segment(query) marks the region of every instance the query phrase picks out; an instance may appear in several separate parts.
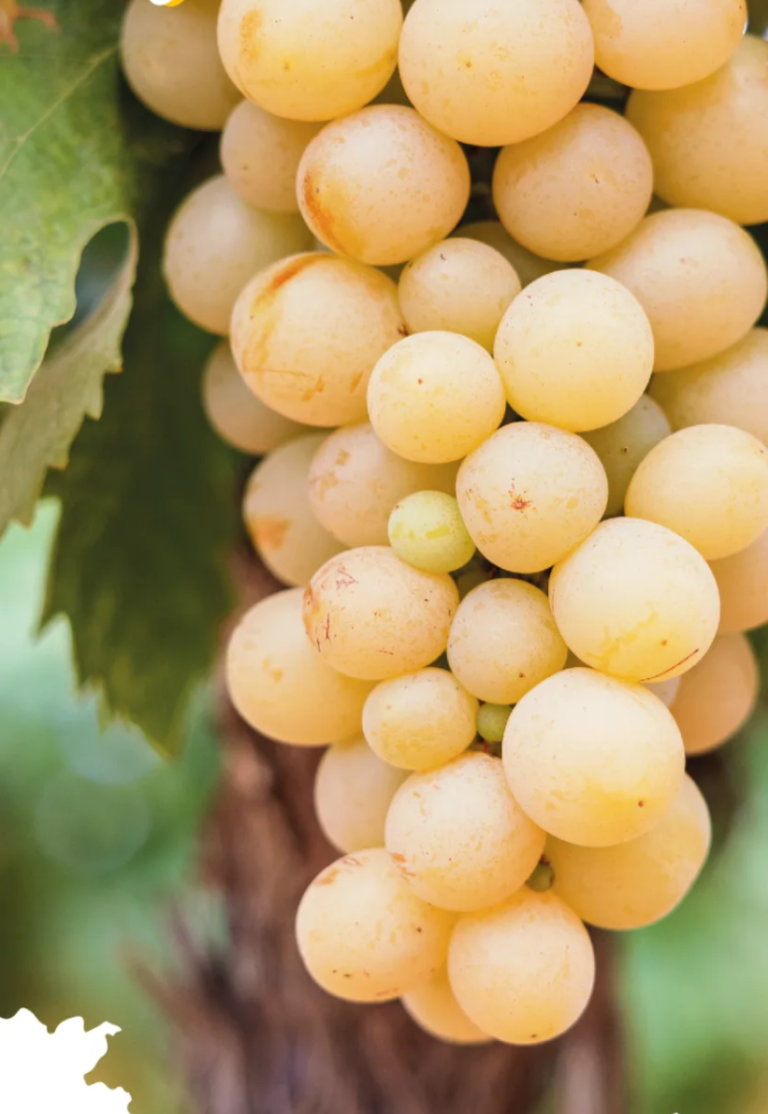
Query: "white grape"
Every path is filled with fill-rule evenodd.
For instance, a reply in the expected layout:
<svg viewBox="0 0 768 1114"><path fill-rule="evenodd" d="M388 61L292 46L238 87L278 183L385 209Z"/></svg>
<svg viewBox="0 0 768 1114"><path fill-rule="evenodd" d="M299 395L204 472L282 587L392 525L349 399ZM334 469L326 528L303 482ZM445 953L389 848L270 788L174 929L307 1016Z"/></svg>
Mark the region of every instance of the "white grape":
<svg viewBox="0 0 768 1114"><path fill-rule="evenodd" d="M350 741L337 743L326 751L318 767L314 788L315 813L324 835L339 850L346 853L384 845L386 813L395 793L407 776L407 772L389 765L374 753L363 738L359 737Z"/></svg>

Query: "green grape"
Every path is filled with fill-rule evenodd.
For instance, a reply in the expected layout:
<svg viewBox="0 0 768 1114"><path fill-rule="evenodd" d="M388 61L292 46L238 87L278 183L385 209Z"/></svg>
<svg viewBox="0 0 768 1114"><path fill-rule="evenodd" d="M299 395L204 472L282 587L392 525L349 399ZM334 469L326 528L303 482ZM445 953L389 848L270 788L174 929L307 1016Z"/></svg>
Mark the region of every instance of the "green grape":
<svg viewBox="0 0 768 1114"><path fill-rule="evenodd" d="M414 567L427 572L452 572L466 565L475 553L475 546L462 520L457 501L453 496L437 491L421 491L408 496L395 506L389 518L388 533L391 547L399 558Z"/></svg>
<svg viewBox="0 0 768 1114"><path fill-rule="evenodd" d="M477 718L477 732L487 742L492 744L502 742L507 722L511 713L511 706L487 703L480 706Z"/></svg>

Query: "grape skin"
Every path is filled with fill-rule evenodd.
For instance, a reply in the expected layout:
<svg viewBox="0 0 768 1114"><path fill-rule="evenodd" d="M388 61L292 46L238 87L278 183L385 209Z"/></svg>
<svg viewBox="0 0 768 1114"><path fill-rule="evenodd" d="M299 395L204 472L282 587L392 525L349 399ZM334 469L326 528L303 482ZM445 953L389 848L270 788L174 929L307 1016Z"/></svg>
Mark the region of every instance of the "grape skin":
<svg viewBox="0 0 768 1114"><path fill-rule="evenodd" d="M764 573L768 565L768 529L748 547L729 557L711 562L711 570L715 577L721 601L721 617L719 634L728 634L751 630L768 622L768 576Z"/></svg>
<svg viewBox="0 0 768 1114"><path fill-rule="evenodd" d="M321 125L290 120L275 116L247 100L241 102L228 117L221 136L220 153L223 170L232 188L250 205L270 211L296 213L299 209L295 186L298 165L309 141L318 133Z"/></svg>
<svg viewBox="0 0 768 1114"><path fill-rule="evenodd" d="M687 754L695 755L709 752L729 741L746 723L752 714L757 701L760 681L758 665L750 643L743 634L731 634L718 637L703 660L681 680L681 685L671 709L680 729Z"/></svg>
<svg viewBox="0 0 768 1114"><path fill-rule="evenodd" d="M605 517L613 517L622 513L628 486L637 468L648 453L672 432L669 420L659 404L647 395L643 395L631 410L617 421L599 429L582 433L584 440L594 449L605 469L609 487L608 502L605 513Z"/></svg>
<svg viewBox="0 0 768 1114"><path fill-rule="evenodd" d="M490 246L505 257L512 266L524 288L542 276L564 268L568 265L541 258L529 251L511 237L499 220L488 220L462 224L451 236L472 239Z"/></svg>
<svg viewBox="0 0 768 1114"><path fill-rule="evenodd" d="M449 983L446 969L442 968L430 980L403 996L401 1000L403 1007L415 1023L427 1033L445 1042L461 1045L477 1045L490 1042L491 1038L480 1030L467 1016L458 1004Z"/></svg>
<svg viewBox="0 0 768 1114"><path fill-rule="evenodd" d="M385 762L375 754L362 736L350 741L338 743L330 747L323 756L317 771L314 788L314 803L316 816L325 837L340 851L348 853L383 845L385 836L385 823L387 812L396 791L408 775L406 771L397 769Z"/></svg>
<svg viewBox="0 0 768 1114"><path fill-rule="evenodd" d="M462 520L455 497L441 492L421 491L408 496L394 507L389 520L388 532L390 545L400 558L415 567L428 572L452 572L465 566L475 554L475 547Z"/></svg>

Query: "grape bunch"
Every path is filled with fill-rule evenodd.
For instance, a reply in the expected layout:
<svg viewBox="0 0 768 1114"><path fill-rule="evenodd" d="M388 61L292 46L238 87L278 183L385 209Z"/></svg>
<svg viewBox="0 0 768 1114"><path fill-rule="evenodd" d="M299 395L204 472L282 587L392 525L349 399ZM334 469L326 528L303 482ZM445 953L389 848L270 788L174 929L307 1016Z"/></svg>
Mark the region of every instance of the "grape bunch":
<svg viewBox="0 0 768 1114"><path fill-rule="evenodd" d="M414 0L312 0L190 0L170 10L131 0L123 33L123 67L135 93L160 115L188 127L221 131L221 174L194 190L175 215L167 235L164 269L173 301L196 324L222 338L204 373L204 402L213 427L237 449L261 458L245 490L244 521L259 557L286 588L244 614L227 647L227 683L234 706L254 729L286 745L325 746L314 793L320 826L343 855L312 882L297 911L297 945L311 977L332 995L364 1004L399 998L417 1024L446 1042L536 1044L565 1032L588 1005L596 969L588 926L633 930L666 916L692 887L710 848L709 810L685 762L730 740L752 712L759 680L747 633L768 619L768 331L755 327L767 300L766 263L745 226L768 220L768 43L745 32L745 0ZM476 148L499 148L490 182L471 181ZM499 218L466 222L469 197ZM623 113L595 102L608 87Z"/></svg>

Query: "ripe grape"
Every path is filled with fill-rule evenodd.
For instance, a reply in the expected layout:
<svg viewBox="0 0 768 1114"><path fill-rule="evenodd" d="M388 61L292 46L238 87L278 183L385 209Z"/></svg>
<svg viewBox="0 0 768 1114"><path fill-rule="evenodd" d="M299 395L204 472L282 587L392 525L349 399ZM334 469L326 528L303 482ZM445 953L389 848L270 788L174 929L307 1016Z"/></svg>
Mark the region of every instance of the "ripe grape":
<svg viewBox="0 0 768 1114"><path fill-rule="evenodd" d="M193 191L182 204L173 217L166 236L163 269L172 299L181 311L197 325L213 333L226 336L229 332L232 309L242 288L254 273L286 255L309 248L311 237L299 216L264 212L246 204L235 192L224 176L215 176Z"/></svg>
<svg viewBox="0 0 768 1114"><path fill-rule="evenodd" d="M578 106L551 128L523 142L504 147L496 163L493 178L493 197L501 222L515 239L539 256L562 261L583 261L622 242L642 219L652 198L653 172L650 156L640 135L622 116L601 106L585 103Z"/></svg>
<svg viewBox="0 0 768 1114"><path fill-rule="evenodd" d="M681 685L672 707L672 712L681 731L686 751L689 755L701 754L712 750L731 739L745 724L754 710L759 690L759 671L754 652L747 638L742 634L731 634L718 637L703 660L681 680Z"/></svg>
<svg viewBox="0 0 768 1114"><path fill-rule="evenodd" d="M232 346L235 360L250 389L267 405L294 420L317 426L341 425L366 419L366 389L371 372L379 357L406 333L393 281L372 268L325 253L317 252L293 256L257 273L239 295L232 314Z"/></svg>
<svg viewBox="0 0 768 1114"><path fill-rule="evenodd" d="M568 650L557 629L547 598L541 590L524 581L506 578L489 581L472 589L461 602L452 624L448 644L448 658L451 669L462 685L480 699L497 704L514 704L535 686L564 667Z"/></svg>
<svg viewBox="0 0 768 1114"><path fill-rule="evenodd" d="M536 256L514 240L498 220L486 220L461 225L451 236L471 239L488 245L504 256L513 267L523 287L525 287L542 276L564 268L568 265Z"/></svg>
<svg viewBox="0 0 768 1114"><path fill-rule="evenodd" d="M350 550L327 562L313 577L304 597L304 622L307 633L318 653L330 666L352 677L379 680L426 667L446 649L450 625L458 605L458 592L449 575L424 573L404 563L387 547L372 546Z"/></svg>
<svg viewBox="0 0 768 1114"><path fill-rule="evenodd" d="M435 464L459 460L484 442L499 427L505 412L504 390L494 361L482 347L466 337L447 332L425 332L406 337L384 354L375 367L368 385L368 408L371 422L378 436L391 450L410 460Z"/></svg>
<svg viewBox="0 0 768 1114"><path fill-rule="evenodd" d="M720 634L728 634L751 630L768 622L768 577L765 572L768 567L768 529L757 540L737 554L711 562L711 569L715 577L721 600Z"/></svg>
<svg viewBox="0 0 768 1114"><path fill-rule="evenodd" d="M581 921L560 898L551 893L535 893L525 886L504 903L494 908L460 917L451 937L448 964L449 982L460 1006L475 1024L498 1040L519 1045L541 1043L561 1035L575 1023L587 1005L594 986L595 962L591 940Z"/></svg>
<svg viewBox="0 0 768 1114"><path fill-rule="evenodd" d="M627 930L643 927L665 917L689 891L706 860L711 840L711 823L707 805L694 781L686 774L671 805L650 831L630 841L611 847L580 847L549 836L544 857L554 873L553 892L563 899L577 915L588 923L604 929Z"/></svg>
<svg viewBox="0 0 768 1114"><path fill-rule="evenodd" d="M477 732L483 740L491 744L497 744L502 742L505 728L511 713L511 707L507 705L485 703L479 709L477 719Z"/></svg>
<svg viewBox="0 0 768 1114"><path fill-rule="evenodd" d="M466 158L458 143L437 131L413 110L404 106L376 105L328 124L309 144L300 163L297 179L298 202L305 220L316 237L331 249L367 263L379 265L403 263L449 235L460 219L470 196L470 173Z"/></svg>
<svg viewBox="0 0 768 1114"><path fill-rule="evenodd" d="M601 427L622 417L641 397L653 372L654 348L650 323L638 300L622 285L610 277L586 270L567 270L549 274L529 285L507 310L497 333L494 353L510 405L525 418L577 432Z"/></svg>
<svg viewBox="0 0 768 1114"><path fill-rule="evenodd" d="M492 147L521 141L553 125L574 106L586 89L592 73L594 50L589 25L577 0L508 0L503 6L491 0L417 0L406 18L400 41L399 69L406 92L419 112L438 129L466 144Z"/></svg>
<svg viewBox="0 0 768 1114"><path fill-rule="evenodd" d="M317 772L314 789L314 805L319 824L328 841L341 851L347 853L383 845L387 811L396 791L408 774L384 762L370 748L363 737L346 742L338 743L330 747L321 760Z"/></svg>
<svg viewBox="0 0 768 1114"><path fill-rule="evenodd" d="M644 687L648 689L662 701L666 707L671 709L680 687L683 677L679 675L663 681L657 682L646 683Z"/></svg>
<svg viewBox="0 0 768 1114"><path fill-rule="evenodd" d="M286 418L263 404L248 388L237 370L228 341L221 341L214 349L206 365L203 381L203 404L209 421L220 437L233 447L252 455L262 455L306 431L305 427Z"/></svg>
<svg viewBox="0 0 768 1114"><path fill-rule="evenodd" d="M622 514L627 488L637 468L648 452L672 432L669 420L659 404L647 395L643 395L635 405L619 420L599 429L582 433L583 438L596 452L606 472L609 488L606 518Z"/></svg>
<svg viewBox="0 0 768 1114"><path fill-rule="evenodd" d="M229 113L239 99L238 91L228 78L216 47L217 0L188 0L181 11L171 11L142 0L131 0L127 7L122 26L120 46L122 67L129 84L139 99L158 115L182 126L202 130L217 130L222 127Z"/></svg>
<svg viewBox="0 0 768 1114"><path fill-rule="evenodd" d="M256 730L283 743L307 745L322 745L350 738L360 731L363 705L371 689L371 684L342 675L328 666L308 643L302 620L302 590L294 589L280 592L262 601L245 614L230 639L226 660L226 678L230 698L241 716Z"/></svg>
<svg viewBox="0 0 768 1114"><path fill-rule="evenodd" d="M594 450L576 434L538 423L520 422L504 426L467 457L459 471L456 488L460 511L471 536L483 556L501 568L517 573L534 573L548 568L578 545L600 521L607 505L608 483L604 470Z"/></svg>
<svg viewBox="0 0 768 1114"><path fill-rule="evenodd" d="M713 210L741 224L756 224L768 221L768 133L764 125L768 112L768 83L763 79L768 61L768 43L747 34L728 62L708 78L670 92L633 92L627 106L627 117L645 139L654 163L655 192L670 205Z"/></svg>
<svg viewBox="0 0 768 1114"><path fill-rule="evenodd" d="M455 497L438 491L421 491L408 496L395 506L389 520L389 542L397 556L414 567L427 572L452 572L466 565L475 554L475 546L462 520Z"/></svg>
<svg viewBox="0 0 768 1114"><path fill-rule="evenodd" d="M406 264L399 281L399 300L410 333L429 331L451 331L467 336L492 352L496 332L506 309L521 290L521 283L512 265L499 251L479 241L458 236L440 242Z"/></svg>
<svg viewBox="0 0 768 1114"><path fill-rule="evenodd" d="M384 849L371 849L343 857L320 873L306 890L297 912L296 931L299 951L311 977L326 991L348 1001L379 1002L402 996L429 979L444 964L454 916L422 902L404 881Z"/></svg>
<svg viewBox="0 0 768 1114"><path fill-rule="evenodd" d="M626 842L650 830L668 808L677 792L684 773L685 757L681 736L673 716L663 703L645 688L586 668L567 669L541 683L521 700L510 716L503 742L503 764L513 794L527 814L547 832L573 844L598 847Z"/></svg>
<svg viewBox="0 0 768 1114"><path fill-rule="evenodd" d="M629 485L625 505L627 515L659 523L685 538L708 560L726 557L747 547L768 527L768 448L749 434L732 426L720 425L698 425L678 431L658 444L642 461Z"/></svg>
<svg viewBox="0 0 768 1114"><path fill-rule="evenodd" d="M739 342L717 355L670 374L656 377L652 382L651 394L661 405L675 429L710 423L736 426L768 444L768 329L756 328L747 333Z"/></svg>
<svg viewBox="0 0 768 1114"><path fill-rule="evenodd" d="M747 18L746 0L701 0L692 6L687 0L645 0L639 5L636 0L583 0L583 7L592 27L595 41L595 61L601 70L615 80L638 89L659 90L674 89L701 81L724 65L740 43Z"/></svg>
<svg viewBox="0 0 768 1114"><path fill-rule="evenodd" d="M478 703L446 669L427 668L417 672L403 675L378 684L369 695L363 710L363 732L372 750L389 764L407 770L424 770L440 766L461 754L474 740Z"/></svg>
<svg viewBox="0 0 768 1114"><path fill-rule="evenodd" d="M222 0L218 28L218 43L223 63L232 80L247 98L276 115L302 121L323 121L350 113L366 104L387 84L396 67L398 42L403 20L400 0L293 0L289 5L283 0Z"/></svg>
<svg viewBox="0 0 768 1114"><path fill-rule="evenodd" d="M385 846L407 883L419 897L438 907L458 911L475 911L501 902L522 886L535 867L544 849L545 834L523 811L510 793L501 760L481 753L468 753L437 769L412 774L397 791L387 812Z"/></svg>
<svg viewBox="0 0 768 1114"><path fill-rule="evenodd" d="M449 983L446 968L442 968L430 980L403 996L402 1005L414 1022L427 1033L445 1042L462 1045L475 1045L489 1042L492 1038L480 1030L467 1016L458 1004Z"/></svg>
<svg viewBox="0 0 768 1114"><path fill-rule="evenodd" d="M705 359L736 343L748 332L762 312L768 288L766 265L753 239L733 222L717 214L690 209L660 211L646 218L629 238L613 250L590 261L590 267L619 281L635 296L647 313L653 332L655 348L654 370L666 372Z"/></svg>
<svg viewBox="0 0 768 1114"><path fill-rule="evenodd" d="M223 130L220 151L223 170L232 188L249 204L266 210L293 213L299 210L295 184L299 162L308 143L320 130L321 125L282 118L274 115L247 100L241 102L229 116Z"/></svg>
<svg viewBox="0 0 768 1114"><path fill-rule="evenodd" d="M658 682L686 672L706 653L716 634L719 621L719 598L715 579L703 558L689 543L666 528L645 520L621 518L602 523L587 540L554 568L550 581L550 602L557 625L568 647L587 665L632 682Z"/></svg>

